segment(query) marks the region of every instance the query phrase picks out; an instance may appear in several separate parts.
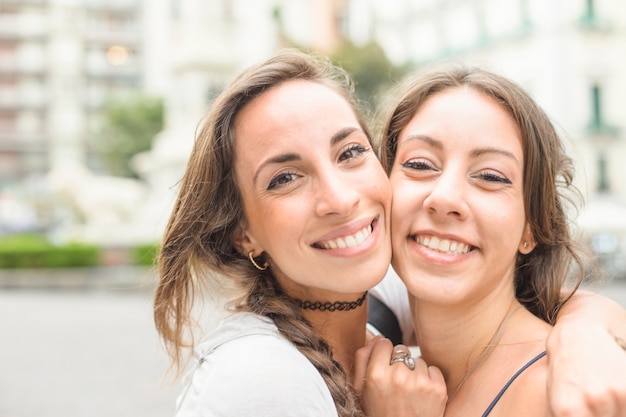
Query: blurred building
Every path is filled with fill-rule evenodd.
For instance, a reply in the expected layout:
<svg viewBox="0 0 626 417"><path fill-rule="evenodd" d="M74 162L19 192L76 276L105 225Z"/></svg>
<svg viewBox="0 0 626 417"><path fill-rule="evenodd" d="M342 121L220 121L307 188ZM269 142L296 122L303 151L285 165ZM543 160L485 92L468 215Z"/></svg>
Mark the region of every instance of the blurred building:
<svg viewBox="0 0 626 417"><path fill-rule="evenodd" d="M138 90L165 96L167 109L166 126L195 126L213 96L242 68L265 57L289 40L298 44L329 53L341 37L337 29L347 0L8 0L1 0L0 5L0 190L31 176L42 175L55 166L73 162L95 168L94 146L102 121L103 106L108 97L124 95Z"/></svg>
<svg viewBox="0 0 626 417"><path fill-rule="evenodd" d="M69 162L86 163L90 156L90 144L100 124L102 107L108 95L131 92L141 88L143 75L141 0L92 0L74 1L52 0L1 0L0 8L0 186L6 186L34 174L43 174L52 166Z"/></svg>
<svg viewBox="0 0 626 417"><path fill-rule="evenodd" d="M135 169L151 188L151 213L166 212L163 204L172 200L172 188L180 177L194 138L196 127L214 97L241 69L266 57L283 45L294 44L330 54L345 39L359 46L375 40L395 64L410 64L417 69L447 59L460 59L490 68L517 81L539 102L567 138L577 162L577 184L589 201L588 210L580 216L581 225L596 234L615 227L609 222L599 222L609 205L612 213L626 212L626 206L619 201L626 199L626 166L621 161L626 155L626 111L619 100L626 95L626 2L619 0L105 0L1 0L0 5L0 193L3 186L72 160L91 166L91 146L101 122L101 108L108 95L141 90L165 97L165 129L156 137L152 150L135 158Z"/></svg>

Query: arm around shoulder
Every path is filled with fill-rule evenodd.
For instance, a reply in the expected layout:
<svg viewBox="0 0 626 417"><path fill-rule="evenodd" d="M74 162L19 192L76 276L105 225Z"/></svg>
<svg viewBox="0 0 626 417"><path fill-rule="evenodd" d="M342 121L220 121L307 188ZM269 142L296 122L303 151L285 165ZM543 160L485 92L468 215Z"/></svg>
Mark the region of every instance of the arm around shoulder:
<svg viewBox="0 0 626 417"><path fill-rule="evenodd" d="M626 416L626 352L620 347L615 338L626 338L626 310L610 299L590 292L580 291L563 306L556 324L548 339L549 369L548 387L550 407L555 417Z"/></svg>

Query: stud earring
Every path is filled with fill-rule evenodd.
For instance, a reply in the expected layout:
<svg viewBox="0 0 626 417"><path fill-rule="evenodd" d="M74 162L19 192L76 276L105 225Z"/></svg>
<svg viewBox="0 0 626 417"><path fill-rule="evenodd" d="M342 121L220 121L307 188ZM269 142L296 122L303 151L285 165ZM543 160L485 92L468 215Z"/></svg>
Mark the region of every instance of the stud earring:
<svg viewBox="0 0 626 417"><path fill-rule="evenodd" d="M529 245L530 244L526 241L524 241L523 246L524 249L528 249Z"/></svg>
<svg viewBox="0 0 626 417"><path fill-rule="evenodd" d="M267 262L265 261L264 260L263 266L260 266L255 260L253 256L254 251L250 251L248 255L249 258L251 262L255 268L261 271L265 271L268 267L269 266Z"/></svg>

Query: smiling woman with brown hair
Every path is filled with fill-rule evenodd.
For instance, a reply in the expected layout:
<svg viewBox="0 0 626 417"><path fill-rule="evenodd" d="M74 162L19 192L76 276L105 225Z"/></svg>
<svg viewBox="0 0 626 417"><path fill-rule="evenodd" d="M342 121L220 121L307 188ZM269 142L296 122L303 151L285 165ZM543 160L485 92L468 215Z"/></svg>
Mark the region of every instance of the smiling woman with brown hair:
<svg viewBox="0 0 626 417"><path fill-rule="evenodd" d="M449 392L445 416L487 415L494 416L551 416L548 394L548 362L545 357L547 340L560 310L583 280L583 254L570 234L566 206L576 191L573 187L573 164L548 117L522 89L504 77L478 68L455 65L422 73L403 85L383 131L382 161L389 174L394 198L391 219L393 256L392 265L409 290L415 329L423 359L443 372ZM381 373L392 373L385 363L385 357L374 350L365 388L369 410L375 409L379 398L389 390ZM624 366L626 359L616 344L609 342L617 366ZM572 291L564 289L569 276L576 277Z"/></svg>

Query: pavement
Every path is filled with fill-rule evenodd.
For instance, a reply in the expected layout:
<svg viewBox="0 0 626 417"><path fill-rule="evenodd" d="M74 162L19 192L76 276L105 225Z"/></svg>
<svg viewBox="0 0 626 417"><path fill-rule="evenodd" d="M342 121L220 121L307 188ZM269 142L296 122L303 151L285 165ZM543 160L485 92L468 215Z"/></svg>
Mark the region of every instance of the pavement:
<svg viewBox="0 0 626 417"><path fill-rule="evenodd" d="M140 268L116 267L109 269L38 271L0 271L0 412L0 417L172 417L175 412L175 399L180 387L166 375L169 361L160 344L152 319L152 297L155 277L151 270Z"/></svg>
<svg viewBox="0 0 626 417"><path fill-rule="evenodd" d="M40 271L0 271L0 417L173 417L175 412L175 398L181 387L166 375L169 361L162 348L152 321L152 298L156 276L152 269L122 266L105 268ZM626 280L614 280L594 289L615 300L626 308Z"/></svg>

